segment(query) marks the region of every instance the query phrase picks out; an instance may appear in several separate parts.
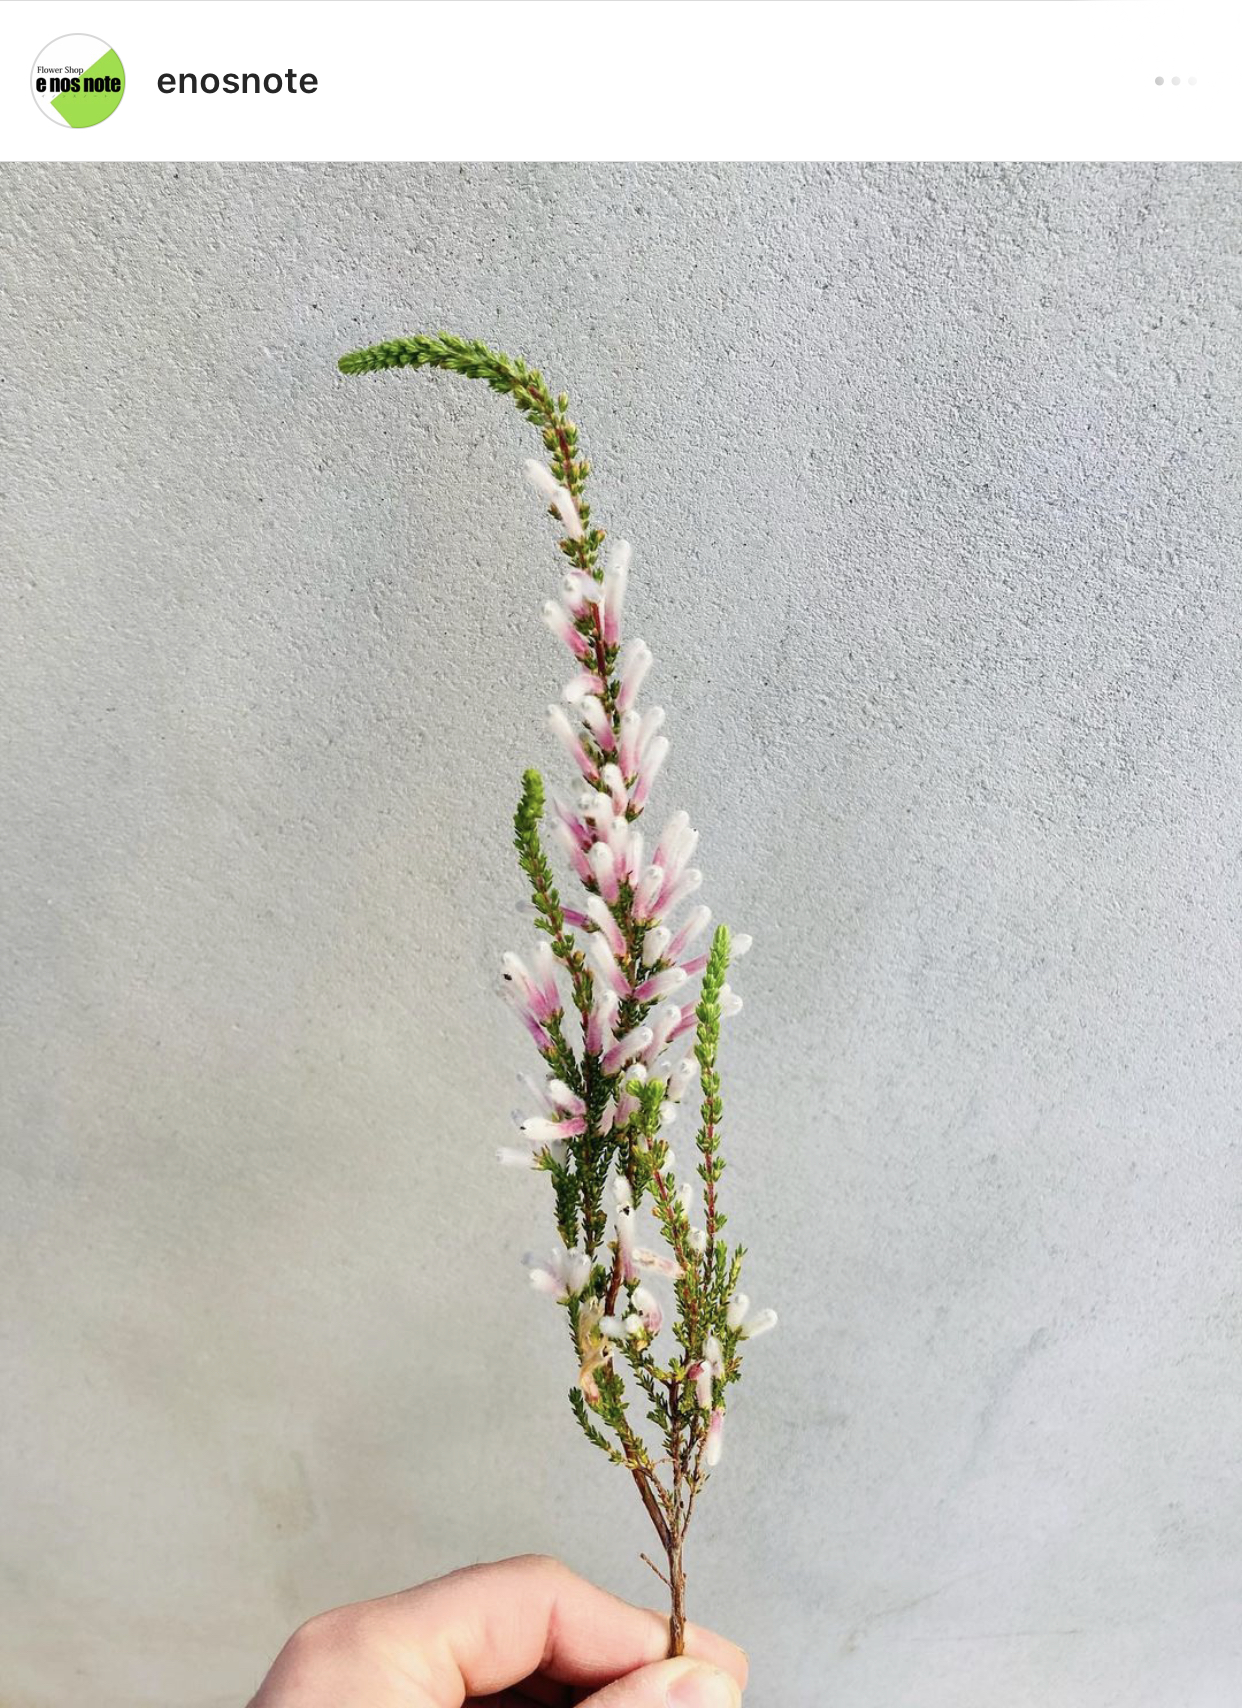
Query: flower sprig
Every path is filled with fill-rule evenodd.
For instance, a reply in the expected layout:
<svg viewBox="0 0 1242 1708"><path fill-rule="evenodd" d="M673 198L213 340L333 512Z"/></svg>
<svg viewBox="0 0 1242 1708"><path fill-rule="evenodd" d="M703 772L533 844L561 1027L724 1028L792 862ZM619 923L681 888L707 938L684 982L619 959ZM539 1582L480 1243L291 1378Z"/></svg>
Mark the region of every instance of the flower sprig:
<svg viewBox="0 0 1242 1708"><path fill-rule="evenodd" d="M391 340L340 358L344 374L427 366L485 381L540 431L547 461L528 461L525 472L561 529L558 548L568 563L558 597L543 604L543 620L572 656L574 673L546 721L577 773L574 793L551 800L551 840L583 891L579 905L564 904L542 836L547 803L541 774L527 769L514 819L514 844L530 893L539 940L532 954L502 956L502 987L542 1058L542 1077L522 1076L533 1108L520 1122L521 1144L499 1147L500 1161L551 1175L558 1245L547 1257L526 1259L531 1283L564 1309L578 1367L570 1404L586 1439L631 1473L666 1555L671 1598L670 1655L683 1653L685 1612L684 1543L696 1499L721 1456L727 1391L740 1378L742 1345L776 1324L772 1310L753 1313L739 1285L745 1248L728 1246L721 1203L723 1102L717 1065L721 1023L742 1008L726 977L751 941L718 924L705 951L697 948L712 919L707 906L689 904L703 880L692 860L699 840L685 812L674 812L649 850L640 821L669 748L663 708L639 704L653 656L644 641L621 636L632 552L622 540L603 553L605 534L593 525L585 490L588 475L565 392L553 396L538 370L480 343L443 334ZM699 1102L693 1168L680 1164L668 1139L698 1080Z"/></svg>

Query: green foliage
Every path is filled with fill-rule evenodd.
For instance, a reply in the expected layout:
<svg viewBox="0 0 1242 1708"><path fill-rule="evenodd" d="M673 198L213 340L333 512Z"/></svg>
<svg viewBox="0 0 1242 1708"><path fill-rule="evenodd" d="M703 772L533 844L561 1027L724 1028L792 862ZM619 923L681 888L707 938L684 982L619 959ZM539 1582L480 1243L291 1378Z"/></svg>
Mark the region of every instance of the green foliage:
<svg viewBox="0 0 1242 1708"><path fill-rule="evenodd" d="M615 1463L625 1464L624 1455L620 1454L593 1423L589 1417L585 1400L580 1388L576 1387L569 1391L570 1403L581 1429L591 1443L601 1450Z"/></svg>
<svg viewBox="0 0 1242 1708"><path fill-rule="evenodd" d="M521 867L529 882L532 902L537 914L536 928L549 935L554 952L569 971L576 1005L580 1011L591 1001L591 983L583 957L572 934L566 927L563 909L550 864L544 851L538 829L544 806L543 781L538 771L529 769L523 773L523 789L514 817L514 841ZM550 1028L559 1046L554 1071L582 1095L584 1082L576 1057L557 1028Z"/></svg>
<svg viewBox="0 0 1242 1708"><path fill-rule="evenodd" d="M561 1239L568 1250L577 1245L579 1234L579 1188L572 1160L564 1164L558 1161L546 1150L542 1155L537 1166L552 1176L554 1190L556 1226Z"/></svg>
<svg viewBox="0 0 1242 1708"><path fill-rule="evenodd" d="M584 531L581 541L563 540L560 549L584 570L595 574L597 556L605 535L590 526L590 510L583 493L591 465L578 457L578 430L568 416L569 398L564 391L554 398L538 369L478 342L443 333L437 336L417 335L389 340L342 356L337 364L341 372L350 376L400 368L433 368L484 381L495 393L510 396L521 414L539 430L545 452L558 481L568 489L575 501Z"/></svg>
<svg viewBox="0 0 1242 1708"><path fill-rule="evenodd" d="M701 1123L695 1140L702 1158L697 1172L703 1184L707 1209L707 1248L705 1266L705 1283L710 1289L714 1272L719 1281L724 1262L718 1249L717 1235L727 1219L718 1209L715 1191L726 1166L719 1153L720 1124L723 1116L720 1082L716 1067L720 1025L719 997L729 966L730 944L728 929L721 924L716 929L702 981L700 999L696 1009L697 1026L695 1054L699 1067L702 1098L700 1109Z"/></svg>
<svg viewBox="0 0 1242 1708"><path fill-rule="evenodd" d="M526 847L529 838L536 835L544 811L545 797L541 774L532 767L523 773L523 786L522 795L514 815L515 839L520 852Z"/></svg>

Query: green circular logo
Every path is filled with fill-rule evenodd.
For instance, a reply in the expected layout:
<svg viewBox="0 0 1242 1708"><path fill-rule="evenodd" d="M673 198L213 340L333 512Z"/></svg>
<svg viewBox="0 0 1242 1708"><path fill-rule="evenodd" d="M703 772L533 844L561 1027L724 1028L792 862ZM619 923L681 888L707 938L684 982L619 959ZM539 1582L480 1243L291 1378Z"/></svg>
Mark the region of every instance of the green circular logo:
<svg viewBox="0 0 1242 1708"><path fill-rule="evenodd" d="M31 69L31 88L34 101L52 122L72 128L86 128L99 124L115 111L124 96L125 73L118 55L107 43L92 35L76 34L57 37L42 50Z"/></svg>

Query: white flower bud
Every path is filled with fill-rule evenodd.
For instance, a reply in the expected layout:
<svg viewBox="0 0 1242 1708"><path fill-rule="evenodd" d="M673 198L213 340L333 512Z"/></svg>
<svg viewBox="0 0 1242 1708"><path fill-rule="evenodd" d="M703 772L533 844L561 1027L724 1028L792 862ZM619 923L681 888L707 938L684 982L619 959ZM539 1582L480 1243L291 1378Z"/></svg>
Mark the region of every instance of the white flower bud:
<svg viewBox="0 0 1242 1708"><path fill-rule="evenodd" d="M742 1332L742 1337L748 1341L758 1337L778 1325L778 1317L775 1310L768 1308L758 1312L743 1325Z"/></svg>
<svg viewBox="0 0 1242 1708"><path fill-rule="evenodd" d="M643 940L642 959L645 966L653 966L662 958L672 938L672 932L662 925L647 932Z"/></svg>

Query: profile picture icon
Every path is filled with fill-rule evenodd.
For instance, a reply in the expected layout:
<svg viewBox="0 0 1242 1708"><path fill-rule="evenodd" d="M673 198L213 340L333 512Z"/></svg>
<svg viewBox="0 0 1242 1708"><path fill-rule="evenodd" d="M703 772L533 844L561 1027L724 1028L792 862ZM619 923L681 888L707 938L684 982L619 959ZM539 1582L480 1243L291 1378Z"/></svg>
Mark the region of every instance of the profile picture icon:
<svg viewBox="0 0 1242 1708"><path fill-rule="evenodd" d="M37 56L31 71L31 91L36 104L52 122L73 129L89 128L102 122L114 113L124 97L125 71L116 50L96 36L75 33L55 38Z"/></svg>

